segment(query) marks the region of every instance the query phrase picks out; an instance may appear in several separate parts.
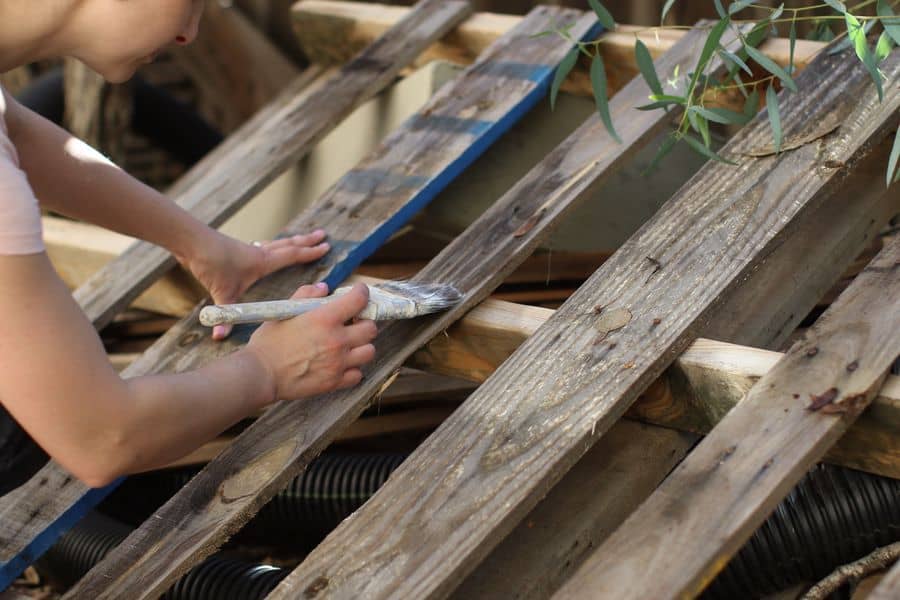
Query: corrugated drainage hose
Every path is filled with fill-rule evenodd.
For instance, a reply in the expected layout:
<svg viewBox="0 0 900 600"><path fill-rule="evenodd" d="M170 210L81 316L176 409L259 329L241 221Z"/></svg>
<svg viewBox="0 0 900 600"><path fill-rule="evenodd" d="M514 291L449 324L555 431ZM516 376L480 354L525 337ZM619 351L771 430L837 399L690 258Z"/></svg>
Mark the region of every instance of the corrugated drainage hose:
<svg viewBox="0 0 900 600"><path fill-rule="evenodd" d="M267 543L289 542L295 550L304 543L313 545L359 507L380 488L390 475L405 460L406 454L390 453L371 454L355 453L327 453L312 462L307 469L271 500L241 532L241 540L261 540ZM197 468L157 472L131 477L99 508L102 512L132 525L140 524L190 480L198 472Z"/></svg>
<svg viewBox="0 0 900 600"><path fill-rule="evenodd" d="M215 554L178 580L162 598L166 600L248 600L263 599L289 574L289 570L266 565L251 564L239 559ZM107 517L92 512L65 535L38 561L39 569L66 586L74 584L130 534L132 528Z"/></svg>
<svg viewBox="0 0 900 600"><path fill-rule="evenodd" d="M799 584L816 582L839 566L860 558L877 548L900 540L900 481L827 465L819 465L809 472L757 531L704 593L702 597L708 599L758 598Z"/></svg>

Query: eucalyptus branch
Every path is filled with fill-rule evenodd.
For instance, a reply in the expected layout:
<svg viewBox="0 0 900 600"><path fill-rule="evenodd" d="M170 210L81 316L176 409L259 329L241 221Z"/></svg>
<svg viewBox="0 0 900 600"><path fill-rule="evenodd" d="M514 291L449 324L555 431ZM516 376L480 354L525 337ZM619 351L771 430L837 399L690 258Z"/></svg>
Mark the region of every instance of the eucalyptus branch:
<svg viewBox="0 0 900 600"><path fill-rule="evenodd" d="M765 94L767 113L776 152L780 151L782 143L782 128L776 82L780 83L784 93L796 93L794 52L797 36L797 23L812 22L819 24L816 30L832 40L827 52L835 54L851 47L857 58L867 70L881 99L884 92L884 75L877 66L900 45L900 19L894 11L900 0L862 0L849 8L839 0L827 0L814 6L776 8L760 5L751 0L713 0L720 20L703 28L707 36L697 64L692 72L666 74L666 82L675 89L684 89L683 95L665 93L648 50L640 39L640 33L668 30L697 29L689 26L657 26L634 30L636 60L641 74L651 91L650 104L637 108L644 110L679 108L683 111L654 163L671 149L676 141L683 140L694 150L708 158L729 163L711 148L710 122L743 126L756 116L762 89ZM573 39L565 27L553 31L569 41L574 47L561 63L551 87L551 107L555 101L561 85L582 55L591 60L590 77L597 110L607 130L614 139L619 140L610 116L605 67L600 49L601 40L580 42ZM777 24L790 24L790 54L787 68L778 65L756 47ZM705 106L709 94L723 92L739 88L745 99L741 112ZM900 180L900 130L889 158L886 180L888 186ZM610 32L617 27L612 16L599 0L587 0L602 26ZM766 9L769 16L758 21L738 18L738 14L749 8ZM767 75L744 82L740 73L754 74L748 65L751 61L766 71ZM733 31L739 47L732 51L719 44L727 30ZM877 24L883 29L874 47L869 45L868 36ZM846 29L835 36L827 22L842 21ZM677 0L666 0L661 15L661 23ZM725 66L726 73L723 77L713 70L718 58ZM874 4L876 15L860 15L857 11ZM831 10L831 15L811 14L821 10ZM742 30L746 24L754 24L746 34ZM692 137L692 129L700 138Z"/></svg>

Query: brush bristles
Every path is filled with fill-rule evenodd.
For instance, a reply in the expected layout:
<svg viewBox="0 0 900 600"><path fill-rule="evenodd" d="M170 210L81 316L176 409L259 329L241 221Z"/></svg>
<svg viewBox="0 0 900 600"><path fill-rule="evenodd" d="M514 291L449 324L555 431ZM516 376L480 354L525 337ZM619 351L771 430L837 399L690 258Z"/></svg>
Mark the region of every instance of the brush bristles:
<svg viewBox="0 0 900 600"><path fill-rule="evenodd" d="M386 282L376 285L381 291L400 296L414 302L417 306L419 315L446 310L458 304L462 299L462 294L452 285L421 283L406 281L397 281L395 282Z"/></svg>

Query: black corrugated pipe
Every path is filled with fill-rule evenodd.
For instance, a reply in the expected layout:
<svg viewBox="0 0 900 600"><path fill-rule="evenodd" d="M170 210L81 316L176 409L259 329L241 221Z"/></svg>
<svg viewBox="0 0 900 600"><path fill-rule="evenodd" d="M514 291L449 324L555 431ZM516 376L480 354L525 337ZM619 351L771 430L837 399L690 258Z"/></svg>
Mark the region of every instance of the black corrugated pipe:
<svg viewBox="0 0 900 600"><path fill-rule="evenodd" d="M289 574L289 570L267 565L252 564L239 559L216 554L207 559L178 580L162 597L166 600L250 600L263 599ZM95 513L91 513L63 536L38 562L39 570L54 580L68 587L74 584L130 534L131 528L108 517Z"/></svg>
<svg viewBox="0 0 900 600"><path fill-rule="evenodd" d="M240 533L241 541L289 542L295 550L302 544L312 546L358 508L379 489L407 455L395 453L366 454L360 453L325 453L311 463L308 468L272 499ZM99 507L102 512L132 525L139 525L192 478L199 468L155 472L129 478Z"/></svg>
<svg viewBox="0 0 900 600"><path fill-rule="evenodd" d="M135 132L144 136L185 166L191 167L222 141L222 135L201 118L190 106L174 98L164 90L151 84L139 77L132 79L133 106L131 127ZM48 71L33 81L16 96L20 103L57 124L62 124L64 108L63 68L56 68Z"/></svg>
<svg viewBox="0 0 900 600"><path fill-rule="evenodd" d="M900 481L828 465L819 465L807 474L756 532L703 594L702 598L710 600L745 598L757 598L804 583L813 583L823 578L839 566L861 558L877 548L900 540Z"/></svg>

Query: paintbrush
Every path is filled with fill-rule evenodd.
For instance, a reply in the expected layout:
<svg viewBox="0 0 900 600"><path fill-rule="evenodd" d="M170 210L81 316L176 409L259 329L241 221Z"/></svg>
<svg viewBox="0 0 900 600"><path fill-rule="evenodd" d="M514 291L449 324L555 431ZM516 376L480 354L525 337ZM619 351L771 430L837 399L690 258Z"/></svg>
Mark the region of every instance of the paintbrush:
<svg viewBox="0 0 900 600"><path fill-rule="evenodd" d="M379 320L408 319L449 309L461 301L462 296L457 289L449 285L397 281L369 285L369 303L357 317L364 319ZM320 298L282 300L224 305L213 305L203 308L200 314L200 322L206 326L249 323L288 319L313 310L348 292L350 287L335 289L333 294Z"/></svg>

